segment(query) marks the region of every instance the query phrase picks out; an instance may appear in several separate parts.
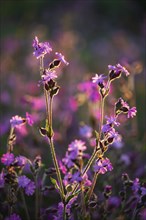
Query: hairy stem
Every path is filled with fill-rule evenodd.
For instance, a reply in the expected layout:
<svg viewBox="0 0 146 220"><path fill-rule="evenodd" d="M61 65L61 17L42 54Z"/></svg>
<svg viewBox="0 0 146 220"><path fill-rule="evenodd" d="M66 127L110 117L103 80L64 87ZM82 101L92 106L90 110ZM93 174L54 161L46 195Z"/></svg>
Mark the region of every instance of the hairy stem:
<svg viewBox="0 0 146 220"><path fill-rule="evenodd" d="M39 217L39 192L37 179L37 175L36 174L35 179L36 190L35 193L35 219L37 220Z"/></svg>

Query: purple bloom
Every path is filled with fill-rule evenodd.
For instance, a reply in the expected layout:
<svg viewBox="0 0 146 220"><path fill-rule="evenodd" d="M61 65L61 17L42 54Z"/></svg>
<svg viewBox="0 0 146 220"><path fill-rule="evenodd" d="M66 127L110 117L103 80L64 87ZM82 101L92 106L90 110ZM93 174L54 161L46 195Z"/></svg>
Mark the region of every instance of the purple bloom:
<svg viewBox="0 0 146 220"><path fill-rule="evenodd" d="M117 74L121 72L125 73L126 77L127 76L130 74L127 69L119 64L114 65L116 66L108 65L109 72L110 71L115 71L113 72Z"/></svg>
<svg viewBox="0 0 146 220"><path fill-rule="evenodd" d="M127 117L129 118L133 118L135 116L136 116L137 111L136 108L137 107L132 107L132 108L128 110L128 114Z"/></svg>
<svg viewBox="0 0 146 220"><path fill-rule="evenodd" d="M102 126L102 132L104 133L108 133L112 128L109 124L106 124Z"/></svg>
<svg viewBox="0 0 146 220"><path fill-rule="evenodd" d="M80 140L76 140L74 141L70 144L68 150L70 151L74 151L72 150L78 149L80 151L85 151L87 147L85 146L85 142L84 142Z"/></svg>
<svg viewBox="0 0 146 220"><path fill-rule="evenodd" d="M114 208L118 208L119 207L121 202L119 198L115 196L113 196L109 198L108 201L108 208L110 209Z"/></svg>
<svg viewBox="0 0 146 220"><path fill-rule="evenodd" d="M75 157L76 158L77 153L76 155L73 151L72 154L70 154L67 152L65 156L66 157L62 159L62 160L67 167L70 168L73 166L74 166L74 162L72 161Z"/></svg>
<svg viewBox="0 0 146 220"><path fill-rule="evenodd" d="M15 159L15 160L17 163L17 165L22 167L23 165L24 167L27 162L27 158L23 156L17 156Z"/></svg>
<svg viewBox="0 0 146 220"><path fill-rule="evenodd" d="M25 192L28 196L33 195L36 187L35 186L34 182L30 181L26 187L25 188Z"/></svg>
<svg viewBox="0 0 146 220"><path fill-rule="evenodd" d="M109 159L107 158L103 159L105 158L102 158L96 161L94 166L93 167L95 172L99 173L100 174L104 174L108 171L111 171L113 168L111 163Z"/></svg>
<svg viewBox="0 0 146 220"><path fill-rule="evenodd" d="M103 84L104 83L104 79L107 77L102 74L98 75L99 74L95 74L95 77L92 77L92 82L97 84L100 85L98 84Z"/></svg>
<svg viewBox="0 0 146 220"><path fill-rule="evenodd" d="M64 56L60 53L56 52L55 54L57 55L57 59L61 61L66 65L70 64L66 61Z"/></svg>
<svg viewBox="0 0 146 220"><path fill-rule="evenodd" d="M66 166L61 162L63 161L59 161L59 167L63 174L66 174L67 173L67 169Z"/></svg>
<svg viewBox="0 0 146 220"><path fill-rule="evenodd" d="M113 116L109 117L105 116L105 117L107 120L107 124L110 124L118 126L121 124L115 120L117 120L117 118L115 117L111 117Z"/></svg>
<svg viewBox="0 0 146 220"><path fill-rule="evenodd" d="M77 182L75 183L80 183L82 180L81 173L79 171L77 172L72 175L71 182L72 183Z"/></svg>
<svg viewBox="0 0 146 220"><path fill-rule="evenodd" d="M63 219L63 215L64 205L61 201L58 205L57 214L57 216L53 216L54 218L54 220L62 220Z"/></svg>
<svg viewBox="0 0 146 220"><path fill-rule="evenodd" d="M139 178L136 178L133 182L132 190L136 193L137 193L138 189L139 191L140 185Z"/></svg>
<svg viewBox="0 0 146 220"><path fill-rule="evenodd" d="M8 217L5 218L5 220L21 220L20 216L14 213Z"/></svg>
<svg viewBox="0 0 146 220"><path fill-rule="evenodd" d="M19 187L26 188L24 187L28 187L27 186L30 182L31 180L24 175L23 176L19 176L18 179L18 183Z"/></svg>
<svg viewBox="0 0 146 220"><path fill-rule="evenodd" d="M40 43L39 42L38 37L37 39L37 35L33 41L33 45L31 45L35 48L34 49L33 55L36 56L37 59L41 57L44 57L44 55L51 52L52 50L52 49L49 43L48 42Z"/></svg>
<svg viewBox="0 0 146 220"><path fill-rule="evenodd" d="M7 153L2 155L1 160L2 163L7 166L11 165L14 161L15 157L14 159L14 154L12 153L8 153L10 152Z"/></svg>
<svg viewBox="0 0 146 220"><path fill-rule="evenodd" d="M141 194L142 196L146 195L146 187L141 187L140 190L141 190Z"/></svg>
<svg viewBox="0 0 146 220"><path fill-rule="evenodd" d="M26 120L29 125L32 126L34 122L31 115L27 112L26 113Z"/></svg>
<svg viewBox="0 0 146 220"><path fill-rule="evenodd" d="M92 128L90 126L84 125L82 127L81 125L79 132L80 130L80 135L84 137L89 138L92 136Z"/></svg>
<svg viewBox="0 0 146 220"><path fill-rule="evenodd" d="M53 70L54 71L47 69L46 69L44 73L41 77L42 78L41 82L45 82L45 83L51 80L52 78L52 80L56 78L57 78L56 72Z"/></svg>
<svg viewBox="0 0 146 220"><path fill-rule="evenodd" d="M88 179L88 175L86 173L83 177L83 181L85 186L91 186L92 184L92 182Z"/></svg>
<svg viewBox="0 0 146 220"><path fill-rule="evenodd" d="M11 126L14 128L18 128L25 124L26 123L26 119L21 117L17 115L15 116L13 116L12 119L10 119Z"/></svg>

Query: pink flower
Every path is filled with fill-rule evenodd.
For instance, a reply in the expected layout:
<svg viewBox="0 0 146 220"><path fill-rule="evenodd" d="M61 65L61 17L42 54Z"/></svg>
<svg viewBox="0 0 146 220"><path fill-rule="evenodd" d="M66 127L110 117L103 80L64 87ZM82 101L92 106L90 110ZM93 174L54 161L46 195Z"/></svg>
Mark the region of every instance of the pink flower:
<svg viewBox="0 0 146 220"><path fill-rule="evenodd" d="M137 107L132 107L132 108L128 110L128 114L127 117L129 118L133 118L135 116L136 116L137 111L136 108Z"/></svg>
<svg viewBox="0 0 146 220"><path fill-rule="evenodd" d="M66 61L64 56L60 53L56 52L55 54L57 55L58 60L62 61L65 65L66 65L70 64Z"/></svg>
<svg viewBox="0 0 146 220"><path fill-rule="evenodd" d="M7 166L11 165L14 161L15 157L14 159L14 154L12 153L8 153L10 152L7 153L2 155L1 160L2 163Z"/></svg>

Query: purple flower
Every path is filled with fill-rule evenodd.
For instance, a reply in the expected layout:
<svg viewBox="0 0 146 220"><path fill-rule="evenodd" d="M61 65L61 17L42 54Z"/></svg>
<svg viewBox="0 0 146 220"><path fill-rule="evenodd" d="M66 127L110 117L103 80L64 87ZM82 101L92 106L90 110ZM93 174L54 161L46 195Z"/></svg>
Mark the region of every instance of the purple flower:
<svg viewBox="0 0 146 220"><path fill-rule="evenodd" d="M88 179L88 175L86 173L83 177L83 181L85 186L91 186L92 184L92 182Z"/></svg>
<svg viewBox="0 0 146 220"><path fill-rule="evenodd" d="M52 49L49 43L48 42L40 43L39 42L37 35L33 41L33 45L31 45L35 48L34 49L33 55L36 56L37 59L41 57L45 57L43 56L48 53L49 54L52 50Z"/></svg>
<svg viewBox="0 0 146 220"><path fill-rule="evenodd" d="M18 183L19 187L22 187L25 191L26 195L29 195L27 196L32 195L33 195L34 192L36 187L35 186L34 182L33 182L28 178L24 175L23 176L19 176L18 179Z"/></svg>
<svg viewBox="0 0 146 220"><path fill-rule="evenodd" d="M132 190L136 193L137 193L138 189L139 191L140 185L139 178L136 178L133 182Z"/></svg>
<svg viewBox="0 0 146 220"><path fill-rule="evenodd" d="M27 162L28 161L26 157L22 156L17 156L15 159L15 160L17 164L17 165L22 167L23 165L24 167Z"/></svg>
<svg viewBox="0 0 146 220"><path fill-rule="evenodd" d="M35 186L34 182L30 181L26 187L25 188L25 192L28 196L33 195L36 187Z"/></svg>
<svg viewBox="0 0 146 220"><path fill-rule="evenodd" d="M67 173L67 169L66 166L61 162L63 161L59 161L59 167L63 174L66 174Z"/></svg>
<svg viewBox="0 0 146 220"><path fill-rule="evenodd" d="M69 146L68 150L71 151L78 149L80 151L85 151L87 147L85 146L85 142L84 142L80 140L76 140L72 142Z"/></svg>
<svg viewBox="0 0 146 220"><path fill-rule="evenodd" d="M109 159L107 158L103 159L105 158L102 158L96 161L94 166L93 167L95 172L99 173L100 174L104 174L108 171L111 171L113 168L111 163Z"/></svg>
<svg viewBox="0 0 146 220"><path fill-rule="evenodd" d="M18 128L25 124L26 123L26 119L21 117L17 115L15 116L13 116L12 119L10 119L11 126L14 128Z"/></svg>
<svg viewBox="0 0 146 220"><path fill-rule="evenodd" d="M137 111L136 108L137 107L132 107L132 108L128 110L128 114L127 117L129 118L133 118L135 116L136 116Z"/></svg>
<svg viewBox="0 0 146 220"><path fill-rule="evenodd" d="M121 72L125 73L126 77L127 76L130 74L127 69L119 64L114 65L116 66L108 65L109 72L110 71L114 71L115 74L121 73Z"/></svg>
<svg viewBox="0 0 146 220"><path fill-rule="evenodd" d="M72 183L77 182L75 183L80 183L82 180L81 174L78 170L78 172L76 172L72 175L71 182Z"/></svg>
<svg viewBox="0 0 146 220"><path fill-rule="evenodd" d="M110 124L118 126L121 124L115 120L117 120L117 118L112 116L110 117L105 116L105 117L107 120L107 124Z"/></svg>
<svg viewBox="0 0 146 220"><path fill-rule="evenodd" d="M26 113L26 120L29 125L32 126L34 122L31 115L27 112Z"/></svg>
<svg viewBox="0 0 146 220"><path fill-rule="evenodd" d="M56 78L57 78L56 72L53 70L46 69L44 73L41 77L43 79L40 81L45 83Z"/></svg>
<svg viewBox="0 0 146 220"><path fill-rule="evenodd" d="M55 54L56 54L58 60L62 61L65 65L66 65L70 64L65 60L65 57L60 53L56 52Z"/></svg>
<svg viewBox="0 0 146 220"><path fill-rule="evenodd" d="M14 154L12 153L8 153L10 152L7 153L2 155L1 160L2 163L7 166L11 165L14 161L15 157L14 159Z"/></svg>
<svg viewBox="0 0 146 220"><path fill-rule="evenodd" d="M72 160L77 157L75 156L78 155L74 152L71 153L73 154L69 154L68 151L65 156L66 157L62 159L62 160L67 167L70 168L73 166L74 166L74 162Z"/></svg>
<svg viewBox="0 0 146 220"><path fill-rule="evenodd" d="M106 124L102 126L102 132L104 133L108 133L112 128L109 124Z"/></svg>
<svg viewBox="0 0 146 220"><path fill-rule="evenodd" d="M119 207L121 202L119 198L115 196L113 196L109 198L108 201L108 208L110 209L114 208L118 208Z"/></svg>
<svg viewBox="0 0 146 220"><path fill-rule="evenodd" d="M18 179L18 183L19 187L26 188L24 187L28 187L27 186L30 182L31 180L24 175L23 176L19 176Z"/></svg>
<svg viewBox="0 0 146 220"><path fill-rule="evenodd" d="M104 83L104 79L107 77L102 74L98 75L99 74L95 74L95 77L92 77L92 82L98 84L99 85Z"/></svg>
<svg viewBox="0 0 146 220"><path fill-rule="evenodd" d="M84 126L81 126L79 131L81 136L88 138L90 138L92 135L92 128L91 127L87 125L82 125Z"/></svg>
<svg viewBox="0 0 146 220"><path fill-rule="evenodd" d="M0 188L3 188L5 183L4 174L3 169L2 172L0 174Z"/></svg>
<svg viewBox="0 0 146 220"><path fill-rule="evenodd" d="M8 217L5 218L5 220L21 220L20 216L14 213Z"/></svg>
<svg viewBox="0 0 146 220"><path fill-rule="evenodd" d="M62 220L63 219L63 215L64 205L61 201L58 205L57 214L57 216L53 216L54 218L54 220Z"/></svg>

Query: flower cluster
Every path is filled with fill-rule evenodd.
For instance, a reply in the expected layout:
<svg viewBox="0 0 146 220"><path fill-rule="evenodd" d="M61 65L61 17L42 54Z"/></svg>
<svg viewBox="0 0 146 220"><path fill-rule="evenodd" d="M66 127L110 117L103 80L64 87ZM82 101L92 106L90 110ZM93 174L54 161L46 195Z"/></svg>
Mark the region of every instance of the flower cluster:
<svg viewBox="0 0 146 220"><path fill-rule="evenodd" d="M26 195L30 196L28 195L33 195L36 187L35 186L34 182L32 181L24 175L20 176L18 178L18 186L21 188L23 188L26 194Z"/></svg>
<svg viewBox="0 0 146 220"><path fill-rule="evenodd" d="M113 167L109 159L107 158L100 158L102 159L97 159L97 161L95 163L93 167L95 172L99 174L104 174L108 171L112 171L113 169Z"/></svg>
<svg viewBox="0 0 146 220"><path fill-rule="evenodd" d="M28 113L26 113L26 117L24 118L21 117L17 115L12 117L12 119L10 119L10 123L13 128L19 128L25 124L26 123L28 123L31 127L33 125L33 121L32 116Z"/></svg>

